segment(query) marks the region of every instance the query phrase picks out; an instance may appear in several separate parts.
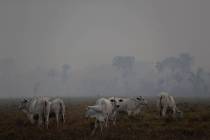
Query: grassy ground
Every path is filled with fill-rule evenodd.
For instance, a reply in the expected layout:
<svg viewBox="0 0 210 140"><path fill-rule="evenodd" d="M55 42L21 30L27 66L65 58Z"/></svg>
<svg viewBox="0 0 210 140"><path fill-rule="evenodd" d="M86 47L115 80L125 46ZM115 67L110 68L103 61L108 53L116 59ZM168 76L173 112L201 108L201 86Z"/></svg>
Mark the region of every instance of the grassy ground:
<svg viewBox="0 0 210 140"><path fill-rule="evenodd" d="M149 99L149 104L148 108L145 108L145 112L143 118L141 116L129 117L125 115L120 116L116 126L110 126L110 128L106 128L102 137L99 133L94 136L90 136L91 129L90 128L90 124L94 120L85 120L84 115L86 106L94 103L94 99L81 98L69 99L66 98L65 101L67 107L66 118L66 124L58 129L55 126L55 125L52 119L48 130L32 125L27 120L25 115L17 110L18 99L0 99L0 140L78 140L98 140L96 139L105 140L112 140L116 139L129 140L133 139L152 140L210 140L210 99L194 99L182 98L178 99L178 106L184 113L184 118L180 120L160 119L153 99Z"/></svg>

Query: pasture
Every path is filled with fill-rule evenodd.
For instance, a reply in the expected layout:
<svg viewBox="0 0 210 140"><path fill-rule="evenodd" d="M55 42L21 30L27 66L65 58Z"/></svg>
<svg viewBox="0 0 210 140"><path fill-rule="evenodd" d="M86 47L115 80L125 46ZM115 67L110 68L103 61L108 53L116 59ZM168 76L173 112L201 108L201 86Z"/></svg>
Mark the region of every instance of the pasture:
<svg viewBox="0 0 210 140"><path fill-rule="evenodd" d="M145 107L143 116L139 115L132 117L128 117L122 114L118 119L116 126L110 126L109 128L105 128L104 134L101 136L99 132L94 136L90 136L91 128L91 123L93 123L93 120L88 120L84 117L86 105L90 105L94 104L95 100L94 98L63 98L66 105L66 123L58 129L56 128L56 124L51 118L50 122L49 129L47 130L31 124L29 122L26 118L25 114L18 110L17 106L20 100L21 99L0 99L0 140L99 140L145 140L210 140L210 99L192 98L177 98L177 105L184 113L184 118L180 120L163 119L159 118L159 113L156 107L154 98L148 98L149 107Z"/></svg>

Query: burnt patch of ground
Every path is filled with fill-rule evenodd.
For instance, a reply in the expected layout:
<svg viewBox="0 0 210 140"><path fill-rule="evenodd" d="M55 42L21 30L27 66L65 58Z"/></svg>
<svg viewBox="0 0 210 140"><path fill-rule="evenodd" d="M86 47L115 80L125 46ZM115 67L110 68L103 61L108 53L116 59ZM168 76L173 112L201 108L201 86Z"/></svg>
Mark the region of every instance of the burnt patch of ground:
<svg viewBox="0 0 210 140"><path fill-rule="evenodd" d="M17 109L17 107L19 100L17 99L1 99L0 106L0 140L98 140L96 139L105 140L140 140L138 139L147 140L210 140L210 100L204 99L206 100L199 99L199 101L195 99L180 99L178 102L178 106L184 113L184 118L179 120L163 119L159 118L155 103L153 99L149 99L149 106L145 108L144 116L139 115L134 117L128 117L122 114L119 118L116 126L111 126L105 129L102 137L99 133L94 136L90 137L91 127L91 123L93 123L93 120L88 120L84 117L86 106L94 103L94 99L82 98L74 99L69 99L65 98L66 108L66 121L65 125L57 129L55 123L51 118L49 128L48 130L39 127L35 125L30 124L25 115Z"/></svg>

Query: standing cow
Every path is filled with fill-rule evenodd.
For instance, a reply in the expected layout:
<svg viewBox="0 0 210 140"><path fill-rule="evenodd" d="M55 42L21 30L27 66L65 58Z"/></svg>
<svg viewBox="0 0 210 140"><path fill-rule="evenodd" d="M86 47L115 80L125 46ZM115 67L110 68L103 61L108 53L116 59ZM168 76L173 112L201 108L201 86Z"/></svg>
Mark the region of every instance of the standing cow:
<svg viewBox="0 0 210 140"><path fill-rule="evenodd" d="M127 116L133 116L138 114L141 113L143 106L147 105L147 101L141 96L137 97L125 98L114 97L111 97L110 100L115 98L115 99L117 106L119 106L117 110L119 112L125 112L125 113L129 115Z"/></svg>
<svg viewBox="0 0 210 140"><path fill-rule="evenodd" d="M93 106L89 106L87 107L86 116L88 118L94 118L95 120L94 128L91 133L91 135L94 135L96 130L98 126L99 125L100 125L101 133L101 135L103 130L104 124L107 128L109 119L115 111L116 109L115 103L113 103L109 100L105 98L101 98L97 100L95 105Z"/></svg>
<svg viewBox="0 0 210 140"><path fill-rule="evenodd" d="M23 99L23 102L22 100L19 106L19 109L23 111L27 116L31 123L34 124L36 120L37 117L38 119L38 124L39 126L43 124L43 121L45 125L48 129L49 117L50 109L50 105L49 98L45 97L33 97L33 98L29 100L27 99Z"/></svg>
<svg viewBox="0 0 210 140"><path fill-rule="evenodd" d="M173 96L168 95L168 93L164 92L162 92L159 97L158 102L158 104L157 104L160 110L160 116L164 117L171 115L175 118L179 117L177 118L179 118L183 116L183 113L177 108L176 103Z"/></svg>
<svg viewBox="0 0 210 140"><path fill-rule="evenodd" d="M65 112L65 105L63 100L59 98L54 98L56 99L53 99L49 102L51 103L50 108L50 117L53 116L55 116L57 125L58 128L59 125L59 121L61 121L64 125L65 120L65 116L64 118Z"/></svg>

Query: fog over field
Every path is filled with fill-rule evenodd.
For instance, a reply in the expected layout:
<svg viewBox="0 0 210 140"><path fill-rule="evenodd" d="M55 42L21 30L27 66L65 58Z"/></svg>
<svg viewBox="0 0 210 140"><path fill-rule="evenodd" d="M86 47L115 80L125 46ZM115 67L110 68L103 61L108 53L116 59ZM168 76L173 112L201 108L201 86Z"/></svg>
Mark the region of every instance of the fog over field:
<svg viewBox="0 0 210 140"><path fill-rule="evenodd" d="M204 0L96 0L7 0L0 0L0 97L13 97L46 95L55 96L135 96L140 95L151 96L155 96L162 91L166 91L175 96L199 96L204 97L210 95L210 44L209 40L210 36L210 20L209 15L210 11L209 7L210 1Z"/></svg>

